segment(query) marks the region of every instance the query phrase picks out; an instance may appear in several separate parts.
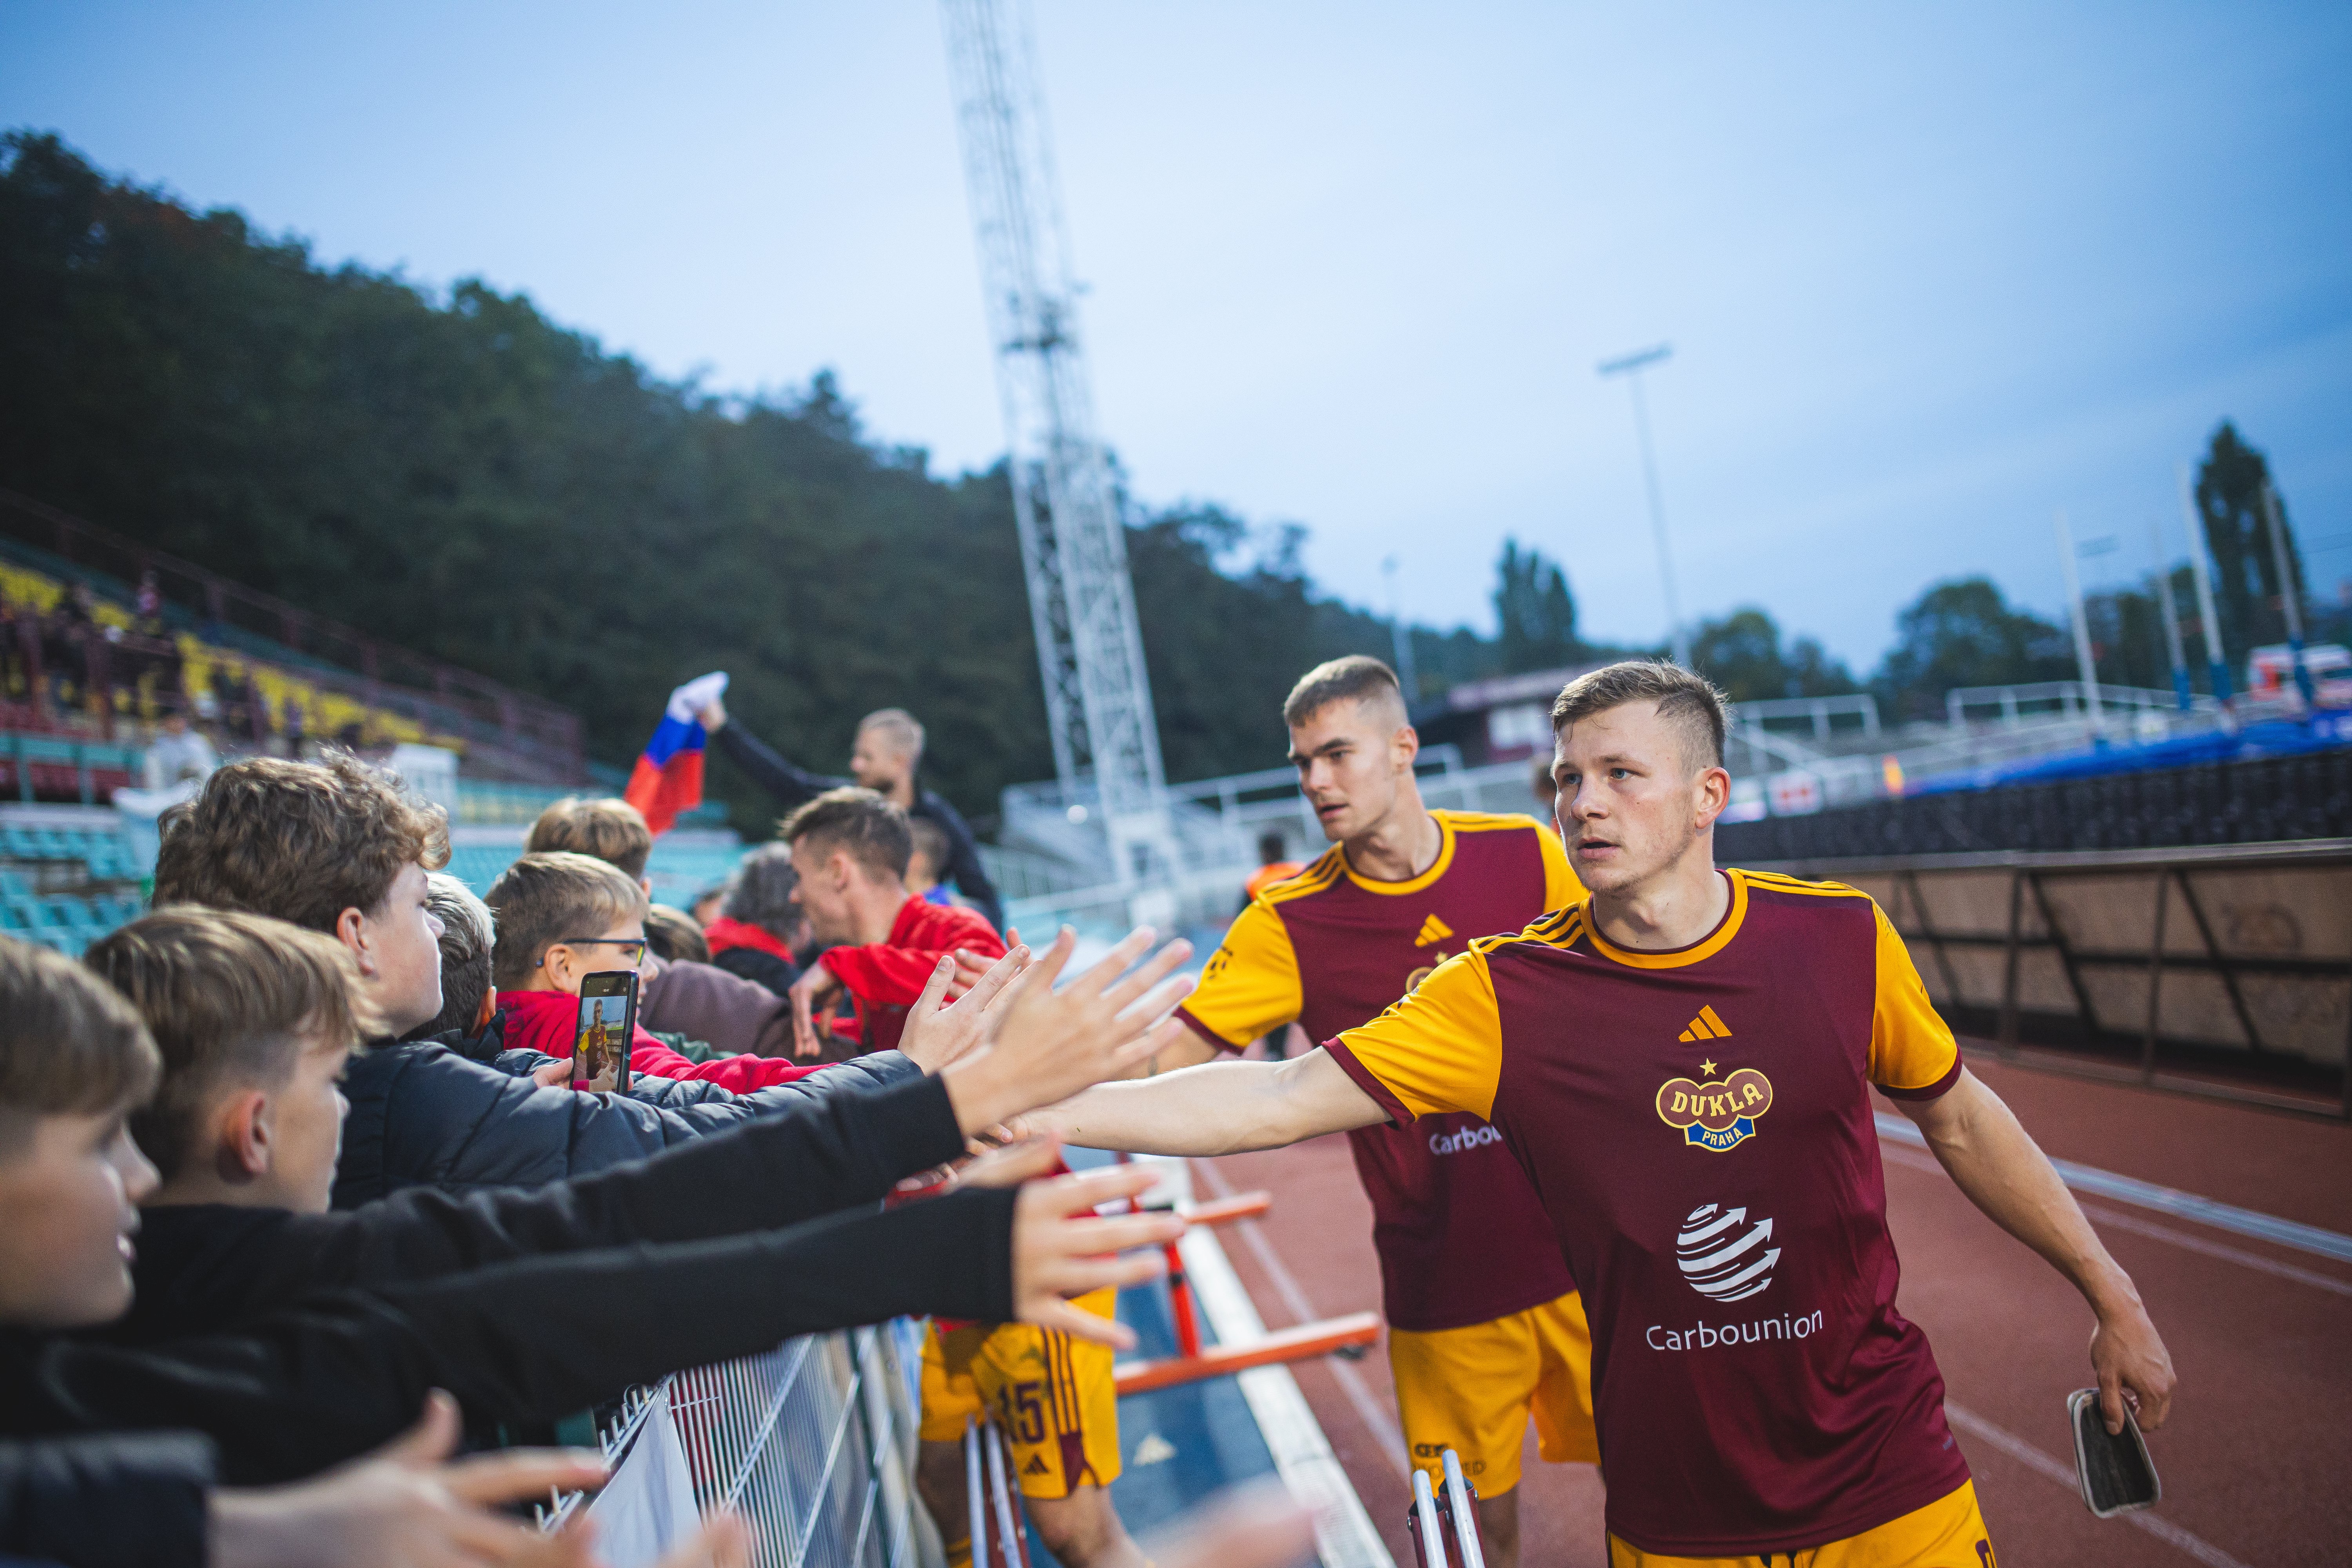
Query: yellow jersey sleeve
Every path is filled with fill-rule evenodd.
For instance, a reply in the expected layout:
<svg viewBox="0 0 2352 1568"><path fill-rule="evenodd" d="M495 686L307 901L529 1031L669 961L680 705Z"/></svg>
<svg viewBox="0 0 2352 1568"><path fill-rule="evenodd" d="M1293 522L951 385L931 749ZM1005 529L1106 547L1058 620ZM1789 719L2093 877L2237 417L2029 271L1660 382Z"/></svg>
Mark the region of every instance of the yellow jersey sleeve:
<svg viewBox="0 0 2352 1568"><path fill-rule="evenodd" d="M1397 1121L1452 1111L1466 1111L1489 1119L1497 1088L1501 1058L1500 1015L1481 942L1440 965L1413 990L1370 1022L1328 1043L1334 1059Z"/></svg>
<svg viewBox="0 0 2352 1568"><path fill-rule="evenodd" d="M1937 1098L1957 1079L1961 1058L1952 1032L1933 1005L1906 945L1885 914L1874 901L1876 984L1868 1069L1869 1080L1895 1098L1921 1100Z"/></svg>
<svg viewBox="0 0 2352 1568"><path fill-rule="evenodd" d="M1180 1010L1197 1031L1229 1048L1240 1051L1257 1038L1297 1019L1303 1008L1303 992L1296 952L1279 915L1262 899L1253 900L1232 923L1221 945L1208 962L1196 986Z"/></svg>
<svg viewBox="0 0 2352 1568"><path fill-rule="evenodd" d="M1544 912L1550 913L1583 899L1585 890L1572 870L1561 841L1550 827L1538 825L1538 831L1545 873L1545 895Z"/></svg>

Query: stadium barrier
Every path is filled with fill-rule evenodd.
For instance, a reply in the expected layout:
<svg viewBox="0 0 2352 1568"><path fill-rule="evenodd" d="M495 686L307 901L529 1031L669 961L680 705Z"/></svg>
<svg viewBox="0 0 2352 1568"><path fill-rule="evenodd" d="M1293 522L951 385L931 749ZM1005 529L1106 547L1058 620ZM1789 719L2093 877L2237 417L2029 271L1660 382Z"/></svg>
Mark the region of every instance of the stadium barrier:
<svg viewBox="0 0 2352 1568"><path fill-rule="evenodd" d="M540 1513L549 1529L584 1506L597 1523L599 1552L616 1568L641 1568L691 1534L705 1515L725 1509L740 1515L750 1528L755 1568L944 1568L937 1532L917 1503L913 1482L918 1429L919 1323L901 1319L889 1324L796 1338L760 1355L677 1373L626 1400L602 1438L613 1478L593 1501L575 1493Z"/></svg>
<svg viewBox="0 0 2352 1568"><path fill-rule="evenodd" d="M1806 816L1779 816L1717 826L1717 858L1727 864L1808 863L1873 857L1974 854L2000 851L2073 852L2241 844L2352 837L2352 748L1891 799Z"/></svg>
<svg viewBox="0 0 2352 1568"><path fill-rule="evenodd" d="M1784 861L1758 868L1846 882L1874 896L1907 942L1933 1002L1957 1026L1990 1037L2010 1060L2028 1043L2088 1047L2075 1058L2040 1056L2031 1064L2126 1079L2153 1087L2352 1119L2352 837L2261 845L2059 853L2018 852Z"/></svg>

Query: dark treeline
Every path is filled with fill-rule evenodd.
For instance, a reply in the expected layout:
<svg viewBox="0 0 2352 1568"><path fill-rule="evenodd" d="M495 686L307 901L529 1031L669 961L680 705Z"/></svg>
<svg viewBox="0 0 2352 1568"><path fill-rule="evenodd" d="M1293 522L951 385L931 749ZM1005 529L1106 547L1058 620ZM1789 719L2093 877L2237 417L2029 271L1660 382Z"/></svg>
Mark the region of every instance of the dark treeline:
<svg viewBox="0 0 2352 1568"><path fill-rule="evenodd" d="M301 242L257 233L234 211L193 212L167 195L110 180L49 135L0 138L0 483L336 618L577 709L594 758L625 764L676 681L714 667L735 673L730 705L755 729L820 766L841 765L857 714L890 703L917 710L932 731L932 783L982 817L1004 784L1049 775L1052 766L1004 472L935 476L922 450L873 444L829 373L789 397L729 398L668 381L475 280L436 296L394 275L318 266ZM1387 621L1316 593L1299 563L1299 529L1256 529L1211 505L1144 515L1130 531L1130 558L1169 773L1180 780L1272 764L1281 756L1277 705L1300 669L1342 652L1390 653ZM1751 608L1696 627L1695 661L1738 699L1875 690L1895 713L1939 714L1946 686L2072 677L2066 635L1974 579L1935 585L1897 617L1898 643L1866 680ZM1580 638L1570 586L1555 563L1512 542L1497 564L1497 637L1413 628L1421 696L1485 674L1559 667L1622 652ZM2200 478L2233 660L2277 624L2275 574L2252 531L2263 458L2225 426ZM2094 602L2104 679L2164 685L2161 628L2146 594ZM724 768L714 782L752 829L765 806Z"/></svg>
<svg viewBox="0 0 2352 1568"><path fill-rule="evenodd" d="M194 213L163 195L109 180L52 138L19 134L0 144L0 482L297 603L578 709L594 757L624 765L643 742L671 684L711 667L734 672L730 706L756 729L820 765L841 766L858 714L891 703L919 711L932 731L933 782L977 816L992 813L999 787L1053 771L1005 475L934 476L921 451L870 444L830 374L789 399L724 399L661 379L543 318L528 300L464 281L442 301L394 276L317 266L302 244L255 233L236 212ZM1182 509L1135 529L1131 552L1170 767L1181 778L1265 764L1279 757L1278 701L1301 668L1341 651L1386 649L1385 624L1314 595L1297 564L1296 535L1264 542L1213 509ZM1475 673L1484 643L1428 637L1440 677ZM756 826L763 804L739 793L739 822Z"/></svg>

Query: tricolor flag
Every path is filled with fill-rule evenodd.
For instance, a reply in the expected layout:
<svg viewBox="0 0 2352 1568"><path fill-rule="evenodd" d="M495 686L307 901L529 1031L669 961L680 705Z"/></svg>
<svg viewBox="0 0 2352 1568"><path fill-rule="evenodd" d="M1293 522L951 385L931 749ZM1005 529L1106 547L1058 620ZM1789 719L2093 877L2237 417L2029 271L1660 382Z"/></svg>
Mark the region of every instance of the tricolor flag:
<svg viewBox="0 0 2352 1568"><path fill-rule="evenodd" d="M625 799L644 816L651 832L657 837L670 828L678 816L702 804L707 732L698 718L700 711L722 695L730 679L724 671L701 676L676 689L668 699L664 716L635 764L625 792Z"/></svg>

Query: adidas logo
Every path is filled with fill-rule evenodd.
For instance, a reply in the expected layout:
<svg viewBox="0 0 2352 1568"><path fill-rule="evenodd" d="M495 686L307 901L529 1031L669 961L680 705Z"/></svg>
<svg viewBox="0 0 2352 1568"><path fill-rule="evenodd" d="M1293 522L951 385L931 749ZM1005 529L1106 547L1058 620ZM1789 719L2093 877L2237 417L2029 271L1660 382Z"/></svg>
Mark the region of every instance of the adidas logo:
<svg viewBox="0 0 2352 1568"><path fill-rule="evenodd" d="M1024 1475L1042 1476L1048 1472L1041 1454L1034 1454L1026 1465L1023 1467L1021 1473Z"/></svg>
<svg viewBox="0 0 2352 1568"><path fill-rule="evenodd" d="M1703 1006L1699 1015L1677 1037L1681 1043L1695 1043L1706 1040L1730 1037L1732 1032L1710 1006Z"/></svg>
<svg viewBox="0 0 2352 1568"><path fill-rule="evenodd" d="M1433 913L1426 917L1415 939L1415 946L1422 947L1454 936L1454 931Z"/></svg>

